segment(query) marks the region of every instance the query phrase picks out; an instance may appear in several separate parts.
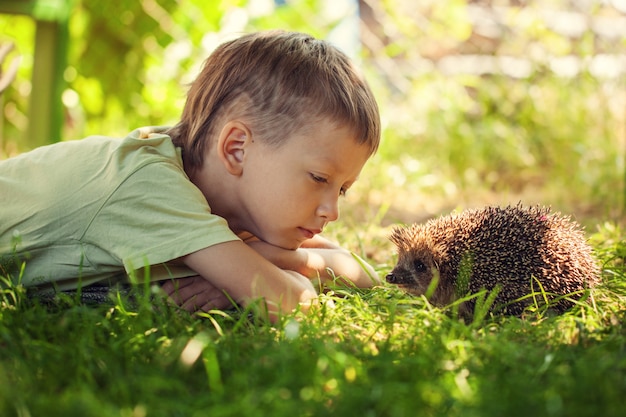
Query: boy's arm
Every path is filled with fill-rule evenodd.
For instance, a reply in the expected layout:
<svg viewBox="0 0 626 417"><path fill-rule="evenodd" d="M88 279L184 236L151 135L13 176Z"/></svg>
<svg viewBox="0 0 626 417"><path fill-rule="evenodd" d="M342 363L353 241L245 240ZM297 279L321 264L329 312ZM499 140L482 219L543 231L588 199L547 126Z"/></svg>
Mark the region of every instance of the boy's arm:
<svg viewBox="0 0 626 417"><path fill-rule="evenodd" d="M320 278L324 284L331 281L336 277L342 277L357 287L366 288L380 284L380 279L373 267L356 255L321 237L317 236L303 244L301 248L294 250L286 250L261 241L254 241L247 243L264 257L281 269L295 271L311 279ZM332 275L328 270L332 270Z"/></svg>
<svg viewBox="0 0 626 417"><path fill-rule="evenodd" d="M303 309L307 309L311 304L316 302L317 294L310 281L305 277L293 270L283 270L270 262L246 244L240 241L232 241L215 245L190 254L182 258L184 263L218 289L227 293L235 302L245 305L259 298L265 299L267 306L270 320L274 321L281 312L286 313L291 312L299 306Z"/></svg>

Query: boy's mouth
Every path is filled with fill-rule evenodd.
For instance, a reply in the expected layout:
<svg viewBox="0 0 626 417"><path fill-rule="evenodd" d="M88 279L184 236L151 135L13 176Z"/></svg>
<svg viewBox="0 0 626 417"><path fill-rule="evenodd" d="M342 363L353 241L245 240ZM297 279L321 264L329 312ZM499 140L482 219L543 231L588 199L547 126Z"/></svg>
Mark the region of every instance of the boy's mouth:
<svg viewBox="0 0 626 417"><path fill-rule="evenodd" d="M316 235L322 232L321 231L320 229L310 229L299 227L298 229L300 230L304 237L308 238L306 239L310 239L312 238Z"/></svg>

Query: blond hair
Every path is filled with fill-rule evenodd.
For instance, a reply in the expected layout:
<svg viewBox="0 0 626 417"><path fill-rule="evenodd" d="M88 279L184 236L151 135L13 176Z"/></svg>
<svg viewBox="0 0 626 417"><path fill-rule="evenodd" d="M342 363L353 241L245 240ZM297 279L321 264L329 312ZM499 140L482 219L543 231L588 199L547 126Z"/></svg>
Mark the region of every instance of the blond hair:
<svg viewBox="0 0 626 417"><path fill-rule="evenodd" d="M307 34L281 31L266 31L246 35L220 45L205 61L201 72L190 88L180 122L169 131L175 145L182 148L185 165L189 168L200 168L210 140L222 117L234 112L249 122L256 136L270 144L280 145L291 135L306 127L313 128L315 122L325 118L348 127L352 130L357 142L368 146L372 155L376 150L380 140L380 118L375 98L365 81L359 76L346 55L326 41L318 40Z"/></svg>

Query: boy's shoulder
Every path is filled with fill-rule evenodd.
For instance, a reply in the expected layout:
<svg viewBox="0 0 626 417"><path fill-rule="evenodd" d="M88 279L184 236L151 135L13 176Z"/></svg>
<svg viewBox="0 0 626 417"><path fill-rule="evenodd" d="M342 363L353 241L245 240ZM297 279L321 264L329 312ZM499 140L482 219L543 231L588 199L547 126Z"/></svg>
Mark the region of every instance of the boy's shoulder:
<svg viewBox="0 0 626 417"><path fill-rule="evenodd" d="M170 150L175 149L170 137L167 133L169 127L161 126L149 126L135 129L125 136L121 137L94 135L78 140L67 143L73 143L80 147L81 143L87 147L109 147L113 153L120 148L127 148L139 150L144 147L162 149L168 154Z"/></svg>
<svg viewBox="0 0 626 417"><path fill-rule="evenodd" d="M180 156L180 150L175 147L171 140L170 136L165 133L169 127L154 126L138 128L123 137L93 135L77 140L59 143L50 147L51 156L70 162L72 160L85 167L105 164L111 167L115 165L118 170L124 170L125 166L132 170L139 166L154 162L169 161L182 166L182 160Z"/></svg>
<svg viewBox="0 0 626 417"><path fill-rule="evenodd" d="M136 129L124 137L92 136L76 140L65 141L41 147L6 160L0 166L0 176L23 178L23 183L43 188L42 192L49 190L67 188L67 184L78 183L83 185L92 184L95 189L106 189L108 184L113 188L143 168L151 166L169 167L175 171L183 170L181 152L173 144L170 137L164 133L167 128L155 127Z"/></svg>

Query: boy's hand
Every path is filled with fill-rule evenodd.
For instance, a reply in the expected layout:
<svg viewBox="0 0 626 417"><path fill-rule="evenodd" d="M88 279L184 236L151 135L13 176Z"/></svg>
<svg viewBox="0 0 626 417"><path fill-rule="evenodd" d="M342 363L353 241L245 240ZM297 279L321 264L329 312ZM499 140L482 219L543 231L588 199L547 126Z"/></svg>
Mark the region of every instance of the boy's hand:
<svg viewBox="0 0 626 417"><path fill-rule="evenodd" d="M190 312L201 311L207 312L212 309L226 309L234 307L233 302L220 290L214 286L207 280L199 276L185 278L173 279L166 281L162 284L162 288L172 301L177 305Z"/></svg>
<svg viewBox="0 0 626 417"><path fill-rule="evenodd" d="M204 248L184 256L181 260L191 269L198 273L216 288L220 289L238 304L245 306L264 299L259 313L272 322L276 322L282 315L293 311L299 307L304 308L305 304L314 304L318 302L318 294L310 281L304 276L292 270L283 270L270 262L254 250L241 241L229 241ZM224 306L222 295L212 298L210 294L216 294L213 289L199 281L190 283L210 295L207 298L209 306ZM179 289L179 301L185 304L187 299L186 294L181 294ZM194 303L197 307L204 301L197 298ZM198 292L195 287L190 293Z"/></svg>
<svg viewBox="0 0 626 417"><path fill-rule="evenodd" d="M322 283L333 282L338 277L347 280L346 284L364 288L370 287L381 282L375 270L369 265L355 255L321 236L317 236L304 242L300 248L295 250L289 250L277 247L260 240L247 240L246 243L265 258L280 268L297 272L313 280L321 279ZM328 270L332 270L332 275Z"/></svg>

